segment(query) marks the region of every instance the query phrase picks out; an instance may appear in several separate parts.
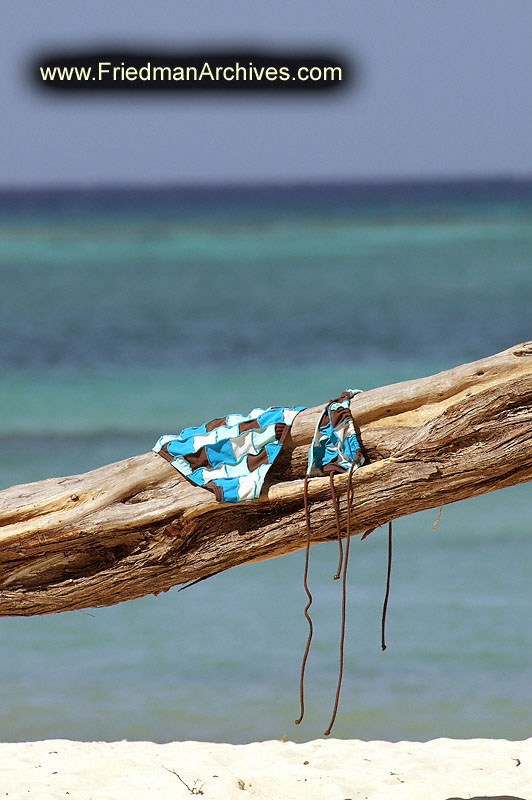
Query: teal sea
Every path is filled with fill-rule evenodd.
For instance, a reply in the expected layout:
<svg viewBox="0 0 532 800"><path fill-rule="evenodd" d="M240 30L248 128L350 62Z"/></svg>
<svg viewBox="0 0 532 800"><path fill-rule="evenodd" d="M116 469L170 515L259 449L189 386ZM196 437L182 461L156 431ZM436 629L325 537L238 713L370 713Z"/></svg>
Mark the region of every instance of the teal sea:
<svg viewBox="0 0 532 800"><path fill-rule="evenodd" d="M258 405L315 405L334 397L348 385L364 389L425 375L497 352L532 337L532 182L475 183L100 189L0 192L0 487L85 471L151 449L157 437L232 411L245 412ZM315 636L307 673L305 721L297 728L299 668L307 631L303 613L303 552L231 570L182 592L175 590L110 607L40 617L0 619L0 741L52 738L247 741L281 738L303 741L321 736L329 721L336 684L340 619L340 586L332 580L337 554L333 545L312 548L310 581L314 597ZM380 651L380 617L386 577L385 529L353 542L350 566L345 671L339 712L333 735L343 738L424 740L441 736L521 739L532 735L532 605L531 486L525 484L445 507L435 532L436 509L399 520L394 524L394 558L386 653Z"/></svg>

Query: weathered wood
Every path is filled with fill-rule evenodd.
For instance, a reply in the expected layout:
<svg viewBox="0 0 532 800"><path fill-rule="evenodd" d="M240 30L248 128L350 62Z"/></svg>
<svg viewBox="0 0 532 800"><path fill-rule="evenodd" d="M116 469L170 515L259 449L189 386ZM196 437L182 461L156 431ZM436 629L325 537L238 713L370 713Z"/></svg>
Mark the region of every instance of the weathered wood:
<svg viewBox="0 0 532 800"><path fill-rule="evenodd" d="M0 492L0 615L28 615L107 605L159 591L247 562L269 558L301 548L305 541L302 489L308 447L321 406L300 412L293 425L291 436L272 470L260 499L243 505L220 505L207 491L191 485L157 454L144 454L82 474L18 486ZM354 397L351 406L370 463L353 474L353 533L361 533L401 516L532 479L532 341L494 356L432 376L367 391ZM309 483L314 544L336 536L327 478L316 478ZM345 523L346 475L335 478Z"/></svg>

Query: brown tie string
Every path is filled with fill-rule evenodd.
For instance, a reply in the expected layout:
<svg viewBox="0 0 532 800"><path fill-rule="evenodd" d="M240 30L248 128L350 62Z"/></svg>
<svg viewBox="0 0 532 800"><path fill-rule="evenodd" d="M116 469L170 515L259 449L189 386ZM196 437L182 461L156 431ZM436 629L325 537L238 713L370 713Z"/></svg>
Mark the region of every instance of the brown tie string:
<svg viewBox="0 0 532 800"><path fill-rule="evenodd" d="M309 630L306 646L302 660L300 676L300 716L295 721L296 726L300 724L304 715L304 676L306 664L310 648L313 632L313 625L310 617L308 611L312 603L312 596L308 587L307 581L308 575L309 557L311 532L310 521L310 513L308 497L308 484L309 476L305 474L304 485L304 505L306 528L306 547L304 573L304 586L308 599L307 605L304 610L304 614L308 622Z"/></svg>
<svg viewBox="0 0 532 800"><path fill-rule="evenodd" d="M332 470L330 473L330 487L332 503L335 513L336 526L339 549L339 559L337 569L334 575L334 580L338 580L340 577L343 560L343 555L342 536L340 523L339 506L338 498L335 491L334 482L334 474Z"/></svg>
<svg viewBox="0 0 532 800"><path fill-rule="evenodd" d="M308 612L313 600L308 586L309 554L311 542L311 529L309 499L309 477L312 469L316 469L323 474L329 472L331 502L334 514L338 547L338 563L334 576L334 580L342 579L341 621L338 676L332 716L328 727L324 735L328 736L332 730L337 714L343 676L347 597L347 576L351 531L351 511L353 496L352 473L364 460L358 445L348 469L346 521L346 542L344 548L340 508L340 498L335 487L334 476L337 473L345 474L344 466L346 459L343 452L344 437L354 425L346 400L354 394L353 389L340 395L338 401L329 401L317 423L309 454L309 462L303 488L306 536L306 547L303 584L308 600L303 613L308 623L308 635L300 669L300 714L295 724L300 725L304 715L304 677L313 634L313 623ZM332 445L338 450L338 457L331 458L325 467L312 449L318 439L318 433L324 433L320 428L320 423L325 421L337 433ZM343 409L333 408L334 413L330 416L330 405L336 402L343 405ZM336 431L342 426L341 437Z"/></svg>
<svg viewBox="0 0 532 800"><path fill-rule="evenodd" d="M346 523L346 538L345 555L343 559L342 582L341 626L339 653L339 667L337 685L332 715L328 728L324 733L325 737L330 734L336 718L343 675L345 633L346 613L347 587L347 570L349 554L351 530L352 481L352 476L355 466L355 461L350 466L348 477L347 498Z"/></svg>
<svg viewBox="0 0 532 800"><path fill-rule="evenodd" d="M388 603L390 591L391 567L392 565L392 521L389 521L388 526L388 552L387 575L386 589L382 613L381 636L381 645L382 651L386 650L385 633L386 619Z"/></svg>

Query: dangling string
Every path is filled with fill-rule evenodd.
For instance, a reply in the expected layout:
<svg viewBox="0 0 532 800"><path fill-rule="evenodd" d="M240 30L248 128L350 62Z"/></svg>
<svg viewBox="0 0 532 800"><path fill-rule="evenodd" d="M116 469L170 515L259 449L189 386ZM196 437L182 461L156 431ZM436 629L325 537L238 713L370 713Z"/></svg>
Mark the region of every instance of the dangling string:
<svg viewBox="0 0 532 800"><path fill-rule="evenodd" d="M346 539L345 556L343 560L342 583L341 629L339 653L339 668L337 685L333 710L331 719L328 727L324 734L326 737L330 734L336 718L343 675L344 651L347 589L346 583L351 531L351 514L352 492L352 474L356 465L354 461L350 467L348 476L347 499L346 530Z"/></svg>
<svg viewBox="0 0 532 800"><path fill-rule="evenodd" d="M334 474L331 470L330 475L330 485L331 497L335 514L336 526L339 549L339 559L337 569L334 575L334 580L339 580L342 568L343 556L342 535L341 531L339 511L339 505L334 486Z"/></svg>
<svg viewBox="0 0 532 800"><path fill-rule="evenodd" d="M382 651L386 650L385 634L385 630L387 609L390 591L390 584L392 560L392 521L389 521L388 526L388 553L387 576L386 591L383 606L381 632L381 645Z"/></svg>
<svg viewBox="0 0 532 800"><path fill-rule="evenodd" d="M304 586L308 599L307 605L304 610L304 614L308 622L309 630L307 642L301 665L300 680L300 716L295 721L296 726L300 724L304 715L304 676L307 658L310 648L313 632L313 625L310 617L308 611L312 603L312 596L309 590L307 582L308 572L311 530L310 523L310 512L308 498L308 483L309 477L306 473L304 481L304 504L306 528L306 548L304 572Z"/></svg>
<svg viewBox="0 0 532 800"><path fill-rule="evenodd" d="M343 673L347 588L347 575L351 530L352 480L352 472L364 462L354 432L349 434L349 450L344 454L345 431L339 436L327 415L332 404L337 402L345 408L346 401L362 390L349 389L340 396L337 401L332 400L327 404L318 418L309 451L308 463L304 483L304 500L306 531L306 549L304 573L304 586L308 601L304 611L309 627L307 642L301 665L300 680L300 715L294 724L300 724L304 715L304 675L313 633L313 626L308 611L312 603L312 597L307 584L311 534L310 515L308 496L308 481L314 469L324 473L323 454L319 453L320 446L329 446L338 453L334 460L342 473L346 467L346 461L349 465L347 496L347 525L345 555L342 540L339 502L334 485L334 472L330 471L330 490L335 515L339 554L339 560L334 579L339 579L342 574L342 606L338 681L336 691L333 711L330 723L325 735L330 735L337 713ZM328 426L332 426L332 430L320 429L320 424L325 417ZM345 423L345 415L340 417L338 427ZM326 462L333 461L329 455Z"/></svg>

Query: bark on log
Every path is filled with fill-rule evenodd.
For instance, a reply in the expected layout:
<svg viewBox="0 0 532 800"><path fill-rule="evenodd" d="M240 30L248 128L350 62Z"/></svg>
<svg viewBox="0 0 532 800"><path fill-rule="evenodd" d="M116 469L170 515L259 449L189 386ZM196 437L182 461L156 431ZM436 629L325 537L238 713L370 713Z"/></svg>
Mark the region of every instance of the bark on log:
<svg viewBox="0 0 532 800"><path fill-rule="evenodd" d="M321 406L301 412L258 500L238 506L218 504L210 493L192 485L155 453L142 454L83 474L12 487L0 492L0 616L41 614L105 605L161 591L241 564L285 554L304 546L303 480L309 444ZM398 517L532 479L532 341L484 359L428 377L367 391L353 398L351 407L369 463L353 474L352 533L362 533ZM336 533L328 478L313 478L309 485L314 543L335 539ZM345 526L346 475L335 479Z"/></svg>

